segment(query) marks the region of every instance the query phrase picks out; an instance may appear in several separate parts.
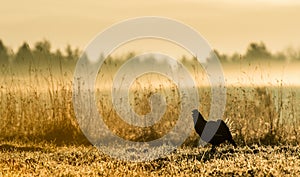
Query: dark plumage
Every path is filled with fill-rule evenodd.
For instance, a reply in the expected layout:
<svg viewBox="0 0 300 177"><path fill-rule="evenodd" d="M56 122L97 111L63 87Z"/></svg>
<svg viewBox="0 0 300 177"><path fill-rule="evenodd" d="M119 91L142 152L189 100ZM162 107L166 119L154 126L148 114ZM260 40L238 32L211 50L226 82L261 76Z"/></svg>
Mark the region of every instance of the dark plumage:
<svg viewBox="0 0 300 177"><path fill-rule="evenodd" d="M226 140L234 146L236 147L237 146L234 140L233 139L229 129L226 124L223 120L211 121L206 121L198 110L196 110L196 109L192 111L193 113L194 126L195 130L202 140L213 145L213 149L217 146L226 141ZM206 130L203 134L204 126ZM217 128L217 130L215 134L212 133L214 133Z"/></svg>

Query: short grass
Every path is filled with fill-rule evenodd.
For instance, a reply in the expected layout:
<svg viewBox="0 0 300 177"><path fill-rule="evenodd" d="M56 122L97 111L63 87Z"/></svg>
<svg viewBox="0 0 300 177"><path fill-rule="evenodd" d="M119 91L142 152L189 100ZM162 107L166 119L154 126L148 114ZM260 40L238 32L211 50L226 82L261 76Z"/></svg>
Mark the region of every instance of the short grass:
<svg viewBox="0 0 300 177"><path fill-rule="evenodd" d="M235 149L228 145L220 146L215 153L210 153L210 147L200 147L196 148L186 147L177 149L175 152L154 161L141 163L115 160L102 153L92 146L65 146L57 147L50 144L46 144L22 145L11 142L0 145L0 176L234 176L296 176L300 174L300 150L299 146L286 145L282 146L258 146L256 145L239 147Z"/></svg>

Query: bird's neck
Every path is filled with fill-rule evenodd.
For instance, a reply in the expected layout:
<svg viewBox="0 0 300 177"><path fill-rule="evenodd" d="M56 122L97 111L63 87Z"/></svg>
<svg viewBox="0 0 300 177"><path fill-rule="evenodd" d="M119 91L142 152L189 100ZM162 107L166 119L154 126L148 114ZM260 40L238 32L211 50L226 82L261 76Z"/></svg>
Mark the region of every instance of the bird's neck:
<svg viewBox="0 0 300 177"><path fill-rule="evenodd" d="M206 122L206 121L203 116L199 113L198 121L202 123L203 122L207 123Z"/></svg>
<svg viewBox="0 0 300 177"><path fill-rule="evenodd" d="M195 125L196 132L201 136L202 133L207 122L200 113L199 113L198 117L197 122Z"/></svg>

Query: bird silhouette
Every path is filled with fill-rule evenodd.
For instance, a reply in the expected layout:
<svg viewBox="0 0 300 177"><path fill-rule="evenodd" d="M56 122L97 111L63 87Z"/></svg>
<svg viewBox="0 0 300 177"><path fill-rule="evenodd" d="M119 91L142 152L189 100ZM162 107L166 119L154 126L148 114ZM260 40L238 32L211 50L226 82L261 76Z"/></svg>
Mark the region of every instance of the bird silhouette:
<svg viewBox="0 0 300 177"><path fill-rule="evenodd" d="M219 145L227 140L230 143L235 147L237 146L235 142L232 137L231 133L228 127L224 121L223 120L211 121L206 121L201 114L196 108L192 111L193 113L194 126L196 133L200 136L202 140L208 143L212 144L212 150L215 150L215 147ZM204 133L204 127L206 127ZM215 133L215 134L212 133L216 132Z"/></svg>

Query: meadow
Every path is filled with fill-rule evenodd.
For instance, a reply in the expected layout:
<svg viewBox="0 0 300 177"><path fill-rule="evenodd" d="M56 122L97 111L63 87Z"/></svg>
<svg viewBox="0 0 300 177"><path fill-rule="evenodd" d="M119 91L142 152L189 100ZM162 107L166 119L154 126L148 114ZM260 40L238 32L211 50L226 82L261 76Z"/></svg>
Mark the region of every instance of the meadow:
<svg viewBox="0 0 300 177"><path fill-rule="evenodd" d="M120 161L112 158L102 153L92 146L68 146L58 147L51 145L39 144L41 145L33 144L28 149L28 143L26 146L10 142L10 144L5 144L0 146L0 164L1 168L0 175L3 176L296 176L300 174L299 162L300 164L299 146L284 145L276 146L253 145L251 146L240 146L234 150L228 146L219 147L217 152L213 154L209 153L210 147L195 148L187 147L179 149L171 154L159 159L149 162L136 163L138 162Z"/></svg>
<svg viewBox="0 0 300 177"><path fill-rule="evenodd" d="M227 84L227 93L226 106L223 119L229 124L234 139L238 145L237 149L227 145L220 146L215 153L210 153L210 146L198 147L199 136L193 131L180 148L170 154L150 162L131 162L114 159L93 147L83 134L75 117L72 90L73 84L72 76L74 68L74 60L69 64L66 56L62 62L55 60L57 68L50 64L43 68L36 67L35 63L24 66L1 67L0 96L0 176L26 176L30 175L55 176L155 176L230 176L234 175L243 176L280 176L285 175L294 176L300 174L299 162L300 124L299 104L300 92L299 86L286 84L285 80L270 81L264 77L264 73L252 69L258 66L264 69L269 65L252 64L244 63L237 64L237 72L230 76L245 76L232 84ZM95 88L96 101L99 111L110 130L124 139L137 142L145 142L162 137L172 129L176 122L181 110L181 103L178 89L172 81L156 74L151 74L139 77L133 83L129 93L129 102L135 112L140 115L146 115L151 109L149 98L156 93L164 96L167 104L166 111L159 122L149 127L135 127L124 122L118 115L114 109L110 92L113 76L125 60L108 59L99 72ZM202 67L193 61L185 60L184 64L196 81L199 98L199 109L206 118L209 114L211 99L211 91L206 77ZM225 78L229 78L234 64L222 63L224 67ZM257 75L262 77L266 84L256 83ZM68 57L77 57L71 53ZM251 71L255 71L255 75L251 75ZM55 54L54 58L61 55Z"/></svg>
<svg viewBox="0 0 300 177"><path fill-rule="evenodd" d="M53 79L53 84L43 89L34 88L27 79L26 82L28 87L14 87L1 91L1 135L0 156L1 176L26 176L30 175L55 176L124 176L230 176L234 175L243 176L278 176L287 175L292 176L300 174L299 137L299 109L297 102L299 95L299 87L286 87L280 86L268 87L264 86L258 87L245 86L227 87L227 103L224 117L229 123L234 139L239 147L235 149L229 145L224 145L218 148L216 153L210 153L210 146L204 147L197 146L199 138L194 131L181 147L174 152L166 156L150 162L135 162L123 161L112 158L92 146L82 133L75 118L72 100L71 81L62 83L58 80ZM150 106L148 100L153 93L161 93L168 97L166 101L168 105L166 112L159 123L151 127L138 128L125 124L112 109L112 104L109 98L109 92L98 90L97 94L99 111L107 119L106 122L113 132L125 139L133 141L147 141L159 138L169 131L175 124L180 110L178 92L174 86L157 88L149 83L150 75L146 81L146 87L140 88L138 92L133 89L131 95L135 112L142 114L149 112ZM207 118L209 113L210 103L210 87L200 87L199 92L201 105L199 108ZM161 78L162 83L169 84L166 80ZM19 84L25 80L13 81ZM144 81L138 80L137 85Z"/></svg>
<svg viewBox="0 0 300 177"><path fill-rule="evenodd" d="M13 140L41 142L40 141L52 142L56 144L89 144L82 133L79 127L75 116L72 97L72 73L58 74L54 74L51 70L42 74L35 70L30 71L25 71L32 73L21 75L19 74L2 76L2 83L0 91L0 115L1 119L0 132L0 139L5 140ZM300 129L299 101L300 93L298 86L290 85L285 85L282 81L277 84L261 85L227 85L227 91L226 106L223 119L229 122L236 141L241 145L261 144L266 145L293 144L298 144L300 139L298 133ZM100 114L111 131L126 139L135 141L155 139L164 135L175 125L181 108L180 106L181 102L178 88L169 80L158 74L147 74L136 79L131 86L128 97L130 105L135 112L140 115L144 115L151 111L151 106L149 102L150 97L155 94L159 94L164 97L167 105L166 110L160 121L152 126L142 128L129 125L120 118L114 109L112 101L111 92L108 88L112 87L113 76L121 64L110 67L104 66L99 72L97 79L95 88L96 102ZM199 109L206 118L208 118L211 104L211 91L206 77L200 77L205 74L200 66L193 65L190 72L195 74L198 93L199 95ZM196 136L193 134L188 138L187 143L193 144Z"/></svg>

